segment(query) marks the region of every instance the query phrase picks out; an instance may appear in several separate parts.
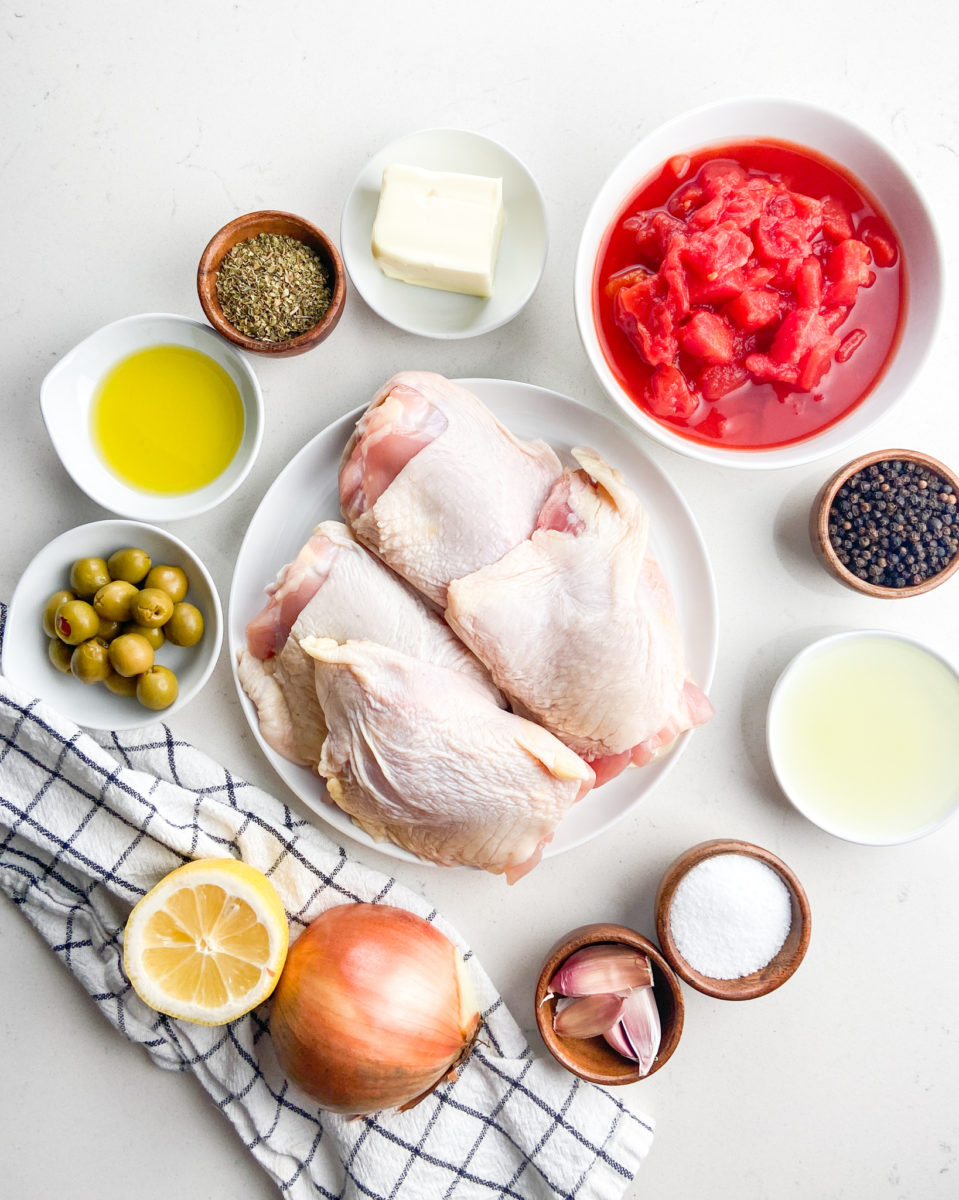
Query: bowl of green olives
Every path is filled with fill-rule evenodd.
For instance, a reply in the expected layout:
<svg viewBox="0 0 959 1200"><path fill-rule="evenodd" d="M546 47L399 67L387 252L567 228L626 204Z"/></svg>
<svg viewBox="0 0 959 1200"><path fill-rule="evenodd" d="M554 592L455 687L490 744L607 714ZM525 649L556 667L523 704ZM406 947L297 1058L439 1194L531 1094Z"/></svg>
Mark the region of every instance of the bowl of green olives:
<svg viewBox="0 0 959 1200"><path fill-rule="evenodd" d="M175 714L202 689L214 667L222 644L222 611L215 585L201 560L182 541L158 527L126 520L106 520L79 526L58 536L38 553L21 576L9 606L2 652L2 674L86 728L104 730L136 728Z"/></svg>

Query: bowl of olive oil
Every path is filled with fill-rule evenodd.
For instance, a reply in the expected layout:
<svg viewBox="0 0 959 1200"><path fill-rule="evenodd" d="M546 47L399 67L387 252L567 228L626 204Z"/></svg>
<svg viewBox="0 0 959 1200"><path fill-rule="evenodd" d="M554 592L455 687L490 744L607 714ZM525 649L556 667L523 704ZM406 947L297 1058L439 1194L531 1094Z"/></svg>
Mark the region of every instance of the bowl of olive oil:
<svg viewBox="0 0 959 1200"><path fill-rule="evenodd" d="M207 511L230 496L246 477L256 457L262 437L263 405L259 384L247 360L205 324L171 314L143 314L119 320L96 331L63 357L44 378L40 395L41 411L54 448L74 482L102 507L132 520L157 521L177 520Z"/></svg>

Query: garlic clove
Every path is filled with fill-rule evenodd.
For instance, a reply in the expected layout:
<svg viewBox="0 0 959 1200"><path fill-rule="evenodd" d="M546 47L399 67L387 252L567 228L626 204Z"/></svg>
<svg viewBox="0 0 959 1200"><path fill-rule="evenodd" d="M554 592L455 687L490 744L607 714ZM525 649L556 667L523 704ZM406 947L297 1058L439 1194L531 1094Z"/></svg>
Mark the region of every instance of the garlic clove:
<svg viewBox="0 0 959 1200"><path fill-rule="evenodd" d="M567 996L586 996L602 993L625 993L631 989L649 987L653 984L648 956L627 946L611 944L598 944L584 947L569 957L552 978L549 990Z"/></svg>
<svg viewBox="0 0 959 1200"><path fill-rule="evenodd" d="M558 1004L554 1017L553 1028L558 1035L581 1038L593 1037L604 1033L620 1019L625 1000L620 996L610 993L602 993L594 995L570 999L560 1008Z"/></svg>
<svg viewBox="0 0 959 1200"><path fill-rule="evenodd" d="M611 1029L604 1034L609 1046L625 1057L638 1061L640 1077L648 1074L654 1063L661 1041L661 1022L652 987L641 987L632 991L624 998L621 1016Z"/></svg>

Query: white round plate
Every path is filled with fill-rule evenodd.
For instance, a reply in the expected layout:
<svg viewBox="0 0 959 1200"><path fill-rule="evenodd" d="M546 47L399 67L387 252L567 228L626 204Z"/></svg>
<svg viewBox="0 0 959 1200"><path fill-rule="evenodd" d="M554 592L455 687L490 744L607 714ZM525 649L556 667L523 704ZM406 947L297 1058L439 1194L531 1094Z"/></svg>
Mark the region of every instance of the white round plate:
<svg viewBox="0 0 959 1200"><path fill-rule="evenodd" d="M126 520L101 520L65 531L41 549L22 574L9 605L3 642L2 673L12 682L29 691L84 728L106 730L140 728L178 713L203 687L214 668L222 642L222 612L215 584L201 560L179 539L157 527ZM103 686L85 686L71 675L58 672L47 659L48 639L40 626L43 609L52 593L68 586L70 568L75 559L90 556L109 557L115 550L131 546L142 547L156 564L166 563L183 567L189 580L188 599L200 609L204 618L204 636L195 647L185 648L166 643L157 653L157 661L175 671L179 686L178 697L169 708L157 712L143 707L134 698L117 696Z"/></svg>
<svg viewBox="0 0 959 1200"><path fill-rule="evenodd" d="M684 635L690 674L705 691L711 685L717 653L718 617L715 584L706 548L692 512L662 470L611 421L564 395L532 385L504 380L468 379L459 381L472 390L514 434L524 438L543 437L571 464L568 452L575 445L590 445L622 472L652 516L651 552L659 561L672 590ZM267 492L249 526L238 555L229 602L228 636L235 681L244 713L266 757L293 792L341 834L407 862L424 861L389 842L375 842L344 813L325 801L325 783L307 768L295 766L274 751L260 735L255 708L241 687L236 670L237 655L245 644L245 625L265 605L265 588L308 539L317 522L341 518L338 495L338 470L341 452L365 406L343 416L320 433L294 457ZM685 734L671 753L643 768L631 768L592 793L567 813L544 853L549 858L602 834L649 794L677 760L689 736Z"/></svg>
<svg viewBox="0 0 959 1200"><path fill-rule="evenodd" d="M547 251L547 233L544 201L535 181L525 165L503 146L480 134L456 129L433 129L407 135L389 144L368 162L354 184L343 210L340 239L341 252L352 282L367 304L384 319L403 330L429 337L451 339L469 337L488 332L510 321L527 303L541 279ZM505 221L494 276L492 295L486 299L407 284L383 275L371 251L371 236L379 198L383 168L394 162L424 168L502 178Z"/></svg>

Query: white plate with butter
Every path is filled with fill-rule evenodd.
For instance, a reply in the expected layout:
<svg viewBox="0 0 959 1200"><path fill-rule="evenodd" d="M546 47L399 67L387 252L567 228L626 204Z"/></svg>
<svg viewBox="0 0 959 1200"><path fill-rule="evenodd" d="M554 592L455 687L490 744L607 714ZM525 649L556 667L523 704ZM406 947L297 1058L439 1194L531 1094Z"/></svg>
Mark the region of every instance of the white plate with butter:
<svg viewBox="0 0 959 1200"><path fill-rule="evenodd" d="M465 130L439 129L411 133L389 144L367 163L356 181L345 204L341 225L341 252L353 285L373 311L398 328L423 336L448 339L476 336L500 327L520 312L535 291L544 270L548 240L543 198L537 184L524 164L500 144L482 135ZM503 224L488 298L388 278L374 255L372 241L385 168L397 164L430 172L454 173L502 180Z"/></svg>

